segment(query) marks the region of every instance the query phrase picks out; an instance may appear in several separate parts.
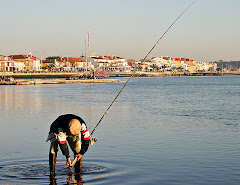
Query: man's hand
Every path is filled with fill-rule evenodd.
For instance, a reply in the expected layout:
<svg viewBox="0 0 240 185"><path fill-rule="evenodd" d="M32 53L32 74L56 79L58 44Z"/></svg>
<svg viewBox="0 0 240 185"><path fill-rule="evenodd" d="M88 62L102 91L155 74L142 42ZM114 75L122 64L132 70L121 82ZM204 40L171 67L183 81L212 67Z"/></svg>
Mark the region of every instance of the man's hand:
<svg viewBox="0 0 240 185"><path fill-rule="evenodd" d="M75 159L77 156L77 161L78 161L82 158L83 154L82 156L80 153L75 155L74 156Z"/></svg>
<svg viewBox="0 0 240 185"><path fill-rule="evenodd" d="M69 168L70 166L71 168L71 159L69 158L67 158L66 166Z"/></svg>

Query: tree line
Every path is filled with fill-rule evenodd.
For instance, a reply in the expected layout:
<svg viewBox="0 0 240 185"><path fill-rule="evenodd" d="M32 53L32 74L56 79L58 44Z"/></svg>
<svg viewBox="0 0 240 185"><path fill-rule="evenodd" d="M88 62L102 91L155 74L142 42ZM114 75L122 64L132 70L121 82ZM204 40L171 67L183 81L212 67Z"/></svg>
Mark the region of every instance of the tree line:
<svg viewBox="0 0 240 185"><path fill-rule="evenodd" d="M233 71L235 71L240 69L240 61L228 61L218 60L220 61L215 61L216 64L217 62L217 68L220 69L225 69L223 68Z"/></svg>

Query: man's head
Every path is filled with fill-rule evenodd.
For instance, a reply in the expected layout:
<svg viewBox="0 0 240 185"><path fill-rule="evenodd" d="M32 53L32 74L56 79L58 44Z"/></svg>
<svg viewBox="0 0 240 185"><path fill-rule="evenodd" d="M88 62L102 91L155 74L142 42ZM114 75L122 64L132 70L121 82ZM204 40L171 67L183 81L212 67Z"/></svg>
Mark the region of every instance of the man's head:
<svg viewBox="0 0 240 185"><path fill-rule="evenodd" d="M78 135L76 134L80 133L81 129L81 122L80 124L79 120L75 119L71 119L68 124L68 133L71 135Z"/></svg>

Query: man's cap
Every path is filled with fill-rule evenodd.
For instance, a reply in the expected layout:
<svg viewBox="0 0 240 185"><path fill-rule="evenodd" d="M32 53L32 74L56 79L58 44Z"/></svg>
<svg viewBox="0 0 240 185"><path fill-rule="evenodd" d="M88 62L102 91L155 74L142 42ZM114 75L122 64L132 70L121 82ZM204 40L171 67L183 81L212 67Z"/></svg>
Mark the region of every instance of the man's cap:
<svg viewBox="0 0 240 185"><path fill-rule="evenodd" d="M71 119L68 124L68 128L71 135L76 135L80 133L81 129L81 124L78 119Z"/></svg>

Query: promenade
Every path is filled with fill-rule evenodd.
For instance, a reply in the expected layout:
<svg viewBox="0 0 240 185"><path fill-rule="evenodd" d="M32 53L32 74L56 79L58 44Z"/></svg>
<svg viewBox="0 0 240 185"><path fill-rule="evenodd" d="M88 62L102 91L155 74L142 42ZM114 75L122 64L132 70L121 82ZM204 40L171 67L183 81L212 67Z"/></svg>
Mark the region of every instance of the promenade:
<svg viewBox="0 0 240 185"><path fill-rule="evenodd" d="M117 72L97 72L95 73L95 77L94 79L82 78L84 75L84 73L63 72L51 73L52 72L46 73L18 73L8 72L4 73L5 78L11 77L15 79L12 81L0 81L0 85L26 85L49 84L62 84L85 83L111 83L120 82L119 78L122 77L129 77L133 74L133 76L136 77L157 77L180 76L217 76L236 75L240 75L240 72L235 72L237 71L231 72L218 73L214 72L200 72L196 73L178 72L144 72L136 71L134 74L132 73L126 73L122 72L115 73Z"/></svg>
<svg viewBox="0 0 240 185"><path fill-rule="evenodd" d="M134 73L134 77L149 76L154 76L158 77L165 76L213 76L232 75L240 75L240 71L219 72L208 72L210 71L204 72L196 72L192 73L188 72L174 72L170 71L160 72L150 72L134 71L136 72L95 72L94 74L96 78L113 77L129 77ZM84 75L86 73L80 72L33 72L23 73L5 72L4 75L5 77L22 78L26 78L30 79L35 78L63 78L76 77L80 77Z"/></svg>

